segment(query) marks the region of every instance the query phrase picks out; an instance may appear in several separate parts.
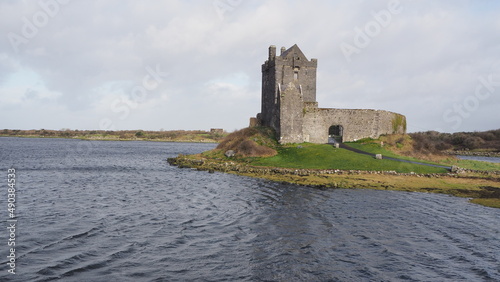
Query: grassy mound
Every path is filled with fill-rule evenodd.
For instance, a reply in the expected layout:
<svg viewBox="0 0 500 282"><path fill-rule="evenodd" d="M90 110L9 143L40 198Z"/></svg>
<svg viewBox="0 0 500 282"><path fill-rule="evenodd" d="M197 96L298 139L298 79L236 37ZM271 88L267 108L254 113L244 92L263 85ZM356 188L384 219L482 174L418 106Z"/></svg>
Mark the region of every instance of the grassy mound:
<svg viewBox="0 0 500 282"><path fill-rule="evenodd" d="M314 144L308 143L280 145L276 140L272 129L262 127L260 128L248 128L232 133L223 140L216 149L199 154L168 159L169 163L183 167L189 167L211 171L220 171L290 183L323 187L357 188L422 192L443 193L462 197L473 198L472 202L491 207L500 207L500 175L495 172L470 171L458 174L449 174L445 168L434 167L385 159L380 159L324 144ZM385 156L423 162L454 165L464 168L488 171L500 171L500 164L460 160L449 156L431 156L424 161L419 157L415 157L425 152L412 150L417 141L406 135L388 135L376 140L368 139L350 143L349 146L374 154L381 154ZM234 157L227 157L223 154L231 149L236 153ZM373 171L393 171L404 174L386 173L373 173Z"/></svg>
<svg viewBox="0 0 500 282"><path fill-rule="evenodd" d="M383 156L407 160L433 164L438 164L447 159L456 159L455 157L447 155L424 153L413 150L414 142L409 135L393 134L395 135L390 135L382 136L378 139L372 139L368 138L356 141L357 142L347 142L346 144L351 147L373 154L382 154Z"/></svg>
<svg viewBox="0 0 500 282"><path fill-rule="evenodd" d="M381 154L384 156L409 160L433 164L438 164L448 166L456 166L467 169L491 171L491 170L500 171L500 164L486 162L466 160L461 160L453 156L442 154L438 151L434 153L428 150L414 148L423 148L420 144L409 135L388 135L386 136L382 136L378 139L365 139L354 142L346 143L351 147L365 151L374 154Z"/></svg>
<svg viewBox="0 0 500 282"><path fill-rule="evenodd" d="M421 165L394 161L385 159L379 160L367 155L360 154L325 144L303 144L299 145L282 146L279 150L279 154L275 156L266 158L260 158L252 161L251 164L261 166L279 167L305 169L329 169L352 170L381 171L393 171L405 173L413 172L418 173L444 173L448 171L443 168L430 167Z"/></svg>
<svg viewBox="0 0 500 282"><path fill-rule="evenodd" d="M369 138L360 140L349 144L351 146L357 148L357 146L362 145L372 153L380 153L388 156L401 158L401 156L408 157L409 160L425 160L434 163L455 157L443 154L439 151L426 149L426 147L421 145L418 141L413 139L410 135L404 134L392 134L390 135L384 135L379 137L379 139L371 139Z"/></svg>
<svg viewBox="0 0 500 282"><path fill-rule="evenodd" d="M235 160L258 166L306 169L328 169L351 170L382 171L394 171L402 173L412 172L425 174L430 173L446 173L446 169L402 162L385 159L377 160L370 156L359 154L343 149L324 144L312 144L308 143L281 145L276 141L273 129L263 127L254 127L240 130L228 135L218 146L214 151L204 153L205 157L212 158L225 159L224 152L232 149L236 154ZM409 135L394 134L380 137L379 139L367 139L346 143L351 147L374 154L380 154L384 156L431 164L449 166L455 165L462 168L487 171L500 170L500 164L465 160L460 160L453 156L436 154L420 150L413 150L417 141L412 139Z"/></svg>
<svg viewBox="0 0 500 282"><path fill-rule="evenodd" d="M238 157L268 157L277 155L278 153L275 149L277 145L272 129L263 127L253 127L251 128L247 128L231 133L220 142L216 149L225 152L232 149Z"/></svg>

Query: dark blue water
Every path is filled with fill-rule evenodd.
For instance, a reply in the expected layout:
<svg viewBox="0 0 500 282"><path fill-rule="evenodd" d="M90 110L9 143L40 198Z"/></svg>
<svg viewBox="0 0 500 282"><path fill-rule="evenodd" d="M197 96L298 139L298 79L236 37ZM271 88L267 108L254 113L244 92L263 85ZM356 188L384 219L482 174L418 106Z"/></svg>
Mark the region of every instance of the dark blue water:
<svg viewBox="0 0 500 282"><path fill-rule="evenodd" d="M320 189L282 184L228 174L203 172L168 166L166 157L199 152L213 148L214 144L186 144L178 143L81 141L77 140L0 138L1 173L4 180L0 202L0 252L1 258L0 281L324 281L500 281L500 210L467 203L467 199L434 194L365 190ZM16 275L9 275L7 261L7 170L11 165L17 170L18 225L16 231Z"/></svg>

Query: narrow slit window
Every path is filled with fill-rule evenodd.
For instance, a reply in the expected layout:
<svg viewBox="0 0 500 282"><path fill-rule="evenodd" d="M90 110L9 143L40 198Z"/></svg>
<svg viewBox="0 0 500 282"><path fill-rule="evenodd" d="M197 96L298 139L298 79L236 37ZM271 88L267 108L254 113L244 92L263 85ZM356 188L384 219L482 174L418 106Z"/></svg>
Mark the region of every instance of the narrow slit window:
<svg viewBox="0 0 500 282"><path fill-rule="evenodd" d="M294 69L294 80L298 80L298 78L299 68L297 67L295 68Z"/></svg>

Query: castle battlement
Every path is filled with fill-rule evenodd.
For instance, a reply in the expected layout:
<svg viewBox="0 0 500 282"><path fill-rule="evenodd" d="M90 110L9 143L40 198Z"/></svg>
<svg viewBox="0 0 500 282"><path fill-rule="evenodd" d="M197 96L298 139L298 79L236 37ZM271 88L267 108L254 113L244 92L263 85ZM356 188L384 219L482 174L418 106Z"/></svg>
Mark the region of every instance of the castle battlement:
<svg viewBox="0 0 500 282"><path fill-rule="evenodd" d="M280 143L299 143L303 142L322 143L327 143L333 138L342 141L352 141L368 137L377 139L381 134L406 133L406 118L402 115L386 111L368 110L319 108L316 99L316 81L317 59L308 60L296 44L288 49L282 46L279 57L276 53L276 46L271 45L268 50L268 58L262 66L262 92L261 113L251 120L252 126L257 124L274 128L279 138Z"/></svg>

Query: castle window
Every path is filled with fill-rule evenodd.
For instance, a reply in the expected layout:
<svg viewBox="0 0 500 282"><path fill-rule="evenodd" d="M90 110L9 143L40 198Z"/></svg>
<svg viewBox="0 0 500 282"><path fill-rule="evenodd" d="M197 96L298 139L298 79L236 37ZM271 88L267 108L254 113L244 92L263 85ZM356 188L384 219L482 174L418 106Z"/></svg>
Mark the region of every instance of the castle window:
<svg viewBox="0 0 500 282"><path fill-rule="evenodd" d="M278 95L281 94L281 85L282 84L278 83L278 91L275 92L274 103L277 104L278 102Z"/></svg>
<svg viewBox="0 0 500 282"><path fill-rule="evenodd" d="M300 68L296 67L294 69L294 80L298 80L298 77L299 69Z"/></svg>

